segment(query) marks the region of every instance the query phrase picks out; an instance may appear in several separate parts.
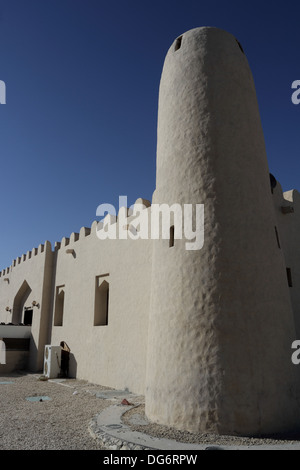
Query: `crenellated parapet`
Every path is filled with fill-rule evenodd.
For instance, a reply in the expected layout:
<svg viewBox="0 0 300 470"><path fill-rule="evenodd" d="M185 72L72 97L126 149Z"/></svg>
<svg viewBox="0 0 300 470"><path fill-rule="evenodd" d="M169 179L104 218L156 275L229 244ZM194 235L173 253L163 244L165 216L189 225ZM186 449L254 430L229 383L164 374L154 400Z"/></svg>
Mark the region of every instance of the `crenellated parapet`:
<svg viewBox="0 0 300 470"><path fill-rule="evenodd" d="M285 202L285 207L291 207L294 209L291 211L292 210L286 211L282 211L285 212L295 212L299 209L300 205L300 194L298 190L292 189L294 190L290 190L283 193L283 197Z"/></svg>
<svg viewBox="0 0 300 470"><path fill-rule="evenodd" d="M272 191L272 195L275 208L276 211L284 215L292 214L298 211L300 207L300 195L299 191L294 189L290 190L284 192L280 183L276 180L276 184L273 185Z"/></svg>
<svg viewBox="0 0 300 470"><path fill-rule="evenodd" d="M69 246L87 239L91 235L97 235L101 240L100 232L110 229L118 234L119 232L117 228L123 231L133 231L135 228L133 222L137 214L144 210L146 210L151 207L151 201L139 197L131 207L120 207L117 214L112 214L108 213L99 221L95 220L90 227L82 226L79 232L73 232L67 237L63 237L61 241L54 244L54 251L58 251ZM110 237L102 237L106 239Z"/></svg>
<svg viewBox="0 0 300 470"><path fill-rule="evenodd" d="M54 244L53 253L67 247L71 244L82 241L92 234L97 234L97 232L101 231L104 226L116 224L122 220L127 222L121 226L123 230L132 230L132 221L134 218L133 214L141 210L149 208L152 205L150 201L139 197L130 208L121 207L119 210L117 215L108 214L100 221L95 220L90 227L82 226L79 232L73 232L67 237L63 237L60 241L56 241ZM11 273L13 269L14 269L26 262L36 257L44 254L48 250L52 250L51 244L49 241L45 241L45 243L38 246L16 258L12 261L12 265L0 271L0 278L3 278Z"/></svg>
<svg viewBox="0 0 300 470"><path fill-rule="evenodd" d="M27 251L27 253L22 255L18 257L13 260L11 266L8 267L0 271L0 278L2 278L7 275L11 273L13 270L27 261L31 260L40 255L44 255L47 251L51 250L51 244L49 241L45 241L45 243L38 246L38 248L34 248L30 251Z"/></svg>
<svg viewBox="0 0 300 470"><path fill-rule="evenodd" d="M113 239L119 239L138 238L137 235L143 224L146 229L147 236L150 228L150 220L151 208L151 201L144 199L138 198L132 206L128 207L120 207L117 214L112 214L108 213L101 221L95 223L94 228L96 229L97 237L101 240L108 238Z"/></svg>

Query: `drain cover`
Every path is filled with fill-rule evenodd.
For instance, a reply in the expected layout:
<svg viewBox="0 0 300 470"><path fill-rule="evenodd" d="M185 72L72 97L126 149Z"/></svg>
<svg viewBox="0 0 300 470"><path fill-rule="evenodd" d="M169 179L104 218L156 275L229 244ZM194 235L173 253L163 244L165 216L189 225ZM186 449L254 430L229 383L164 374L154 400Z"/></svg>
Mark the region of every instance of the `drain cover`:
<svg viewBox="0 0 300 470"><path fill-rule="evenodd" d="M26 400L32 402L39 402L48 401L52 399L47 396L36 396L32 397L27 397Z"/></svg>

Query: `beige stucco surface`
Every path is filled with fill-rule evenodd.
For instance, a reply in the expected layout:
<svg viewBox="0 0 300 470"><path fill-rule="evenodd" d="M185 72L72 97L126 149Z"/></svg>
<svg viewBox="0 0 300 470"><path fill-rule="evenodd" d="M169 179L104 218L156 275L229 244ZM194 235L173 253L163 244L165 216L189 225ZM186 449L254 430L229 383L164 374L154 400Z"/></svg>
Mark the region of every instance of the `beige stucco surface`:
<svg viewBox="0 0 300 470"><path fill-rule="evenodd" d="M96 234L96 222L91 228L91 233L85 237L83 228L77 241L71 235L69 244L65 247L64 240L57 252L55 286L65 286L65 298L63 326L52 326L51 344L59 344L64 340L71 349L70 374L104 385L122 389L126 388L137 393L144 393L145 381L146 347L148 327L148 315L150 291L149 286L150 282L151 250L150 240L141 241L127 240L99 240ZM94 326L95 276L101 276L100 280L104 280L109 283L109 301L108 324L103 326ZM74 253L66 253L67 249L74 249Z"/></svg>
<svg viewBox="0 0 300 470"><path fill-rule="evenodd" d="M221 433L255 434L282 431L292 427L299 421L297 372L290 360L291 345L295 332L283 251L278 248L274 228L277 223L270 189L269 172L254 85L246 57L232 35L216 28L197 28L183 34L180 49L175 50L175 40L166 56L160 84L158 118L157 169L155 202L172 204L176 202L205 204L205 243L200 251L186 251L182 240L178 240L171 249L164 240L153 242L153 259L148 344L148 360L146 390L146 414L152 420L191 431L208 430Z"/></svg>
<svg viewBox="0 0 300 470"><path fill-rule="evenodd" d="M49 333L48 329L51 299L50 298L50 293L52 269L52 251L50 242L47 242L30 251L13 261L12 265L1 272L0 281L0 322L19 324L24 321L24 308L32 306L33 301L40 305L33 308L33 316L31 332L30 350L29 367L34 370L41 369L43 364L43 346ZM5 310L8 307L10 311Z"/></svg>

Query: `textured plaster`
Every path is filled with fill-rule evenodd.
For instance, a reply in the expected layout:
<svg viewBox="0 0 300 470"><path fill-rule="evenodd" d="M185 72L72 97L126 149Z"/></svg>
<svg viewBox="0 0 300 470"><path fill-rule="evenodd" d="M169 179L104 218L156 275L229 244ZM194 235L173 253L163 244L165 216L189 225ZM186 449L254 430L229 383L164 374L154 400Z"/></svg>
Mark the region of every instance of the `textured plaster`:
<svg viewBox="0 0 300 470"><path fill-rule="evenodd" d="M153 243L151 300L148 343L146 393L146 413L151 420L191 431L211 431L223 433L254 434L282 431L292 427L298 419L296 371L291 362L290 349L295 333L289 290L287 285L283 252L277 246L274 229L277 222L273 206L265 148L253 80L246 57L231 34L215 28L197 28L183 34L181 46L176 52L173 43L165 59L159 91L156 203L197 203L205 205L205 240L203 250L186 252L182 240L177 240L171 249L164 239Z"/></svg>

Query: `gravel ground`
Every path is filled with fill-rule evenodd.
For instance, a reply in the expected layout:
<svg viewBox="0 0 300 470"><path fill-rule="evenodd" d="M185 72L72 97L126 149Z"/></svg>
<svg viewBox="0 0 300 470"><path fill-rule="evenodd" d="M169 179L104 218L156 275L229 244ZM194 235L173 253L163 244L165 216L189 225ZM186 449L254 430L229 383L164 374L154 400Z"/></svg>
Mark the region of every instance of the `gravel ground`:
<svg viewBox="0 0 300 470"><path fill-rule="evenodd" d="M78 380L68 379L60 384L49 381L39 381L39 375L29 374L11 374L7 376L0 376L0 382L12 380L13 384L0 384L0 401L1 405L0 418L0 450L92 450L103 449L97 440L93 439L88 430L89 421L104 408L109 405L108 401L97 399L93 391L101 391L104 387ZM52 400L40 402L30 402L25 399L34 396L48 396Z"/></svg>
<svg viewBox="0 0 300 470"><path fill-rule="evenodd" d="M67 379L62 382L40 380L41 376L36 374L20 374L16 373L5 376L0 376L0 401L1 406L0 417L0 450L106 450L98 439L94 439L89 431L89 422L105 408L113 404L112 400L97 398L95 393L110 389L78 379ZM144 412L144 404L126 412L123 416L123 422L135 430L157 437L172 439L183 442L213 445L250 445L300 443L299 436L293 440L282 439L245 438L230 436L221 436L210 434L181 432L174 429L148 422ZM50 400L30 402L27 397L50 397ZM142 419L146 424L135 424L138 418ZM141 397L137 397L137 403L141 403ZM6 381L14 383L1 384Z"/></svg>

